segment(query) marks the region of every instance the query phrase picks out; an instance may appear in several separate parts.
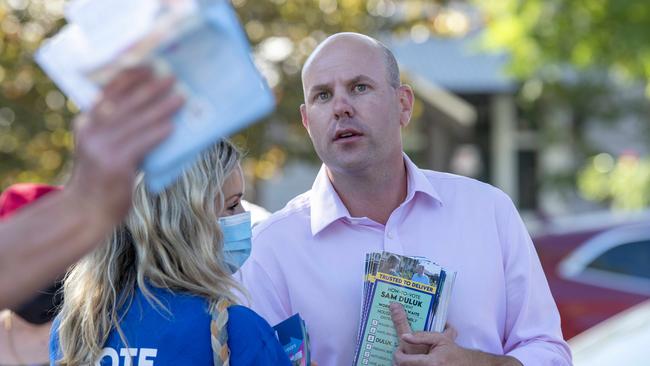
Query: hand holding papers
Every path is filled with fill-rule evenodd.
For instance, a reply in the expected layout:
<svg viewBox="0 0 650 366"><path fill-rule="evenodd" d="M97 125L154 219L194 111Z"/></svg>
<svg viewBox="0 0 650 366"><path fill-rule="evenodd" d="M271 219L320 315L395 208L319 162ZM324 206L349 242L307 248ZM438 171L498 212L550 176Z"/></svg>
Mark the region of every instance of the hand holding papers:
<svg viewBox="0 0 650 366"><path fill-rule="evenodd" d="M173 78L156 78L149 68L141 67L127 70L121 73L106 87L102 97L91 110L78 116L74 125L76 143L72 174L65 190L69 196L68 204L72 210L91 213L84 221L86 226L98 228L103 227L107 231L122 220L131 206L134 180L138 166L145 154L169 135L172 130L172 117L183 104L183 98L173 91ZM98 229L97 244L105 234ZM137 135L133 132L146 129L146 134Z"/></svg>
<svg viewBox="0 0 650 366"><path fill-rule="evenodd" d="M391 318L391 304L395 302L403 306L412 331L442 331L446 321L448 303L455 278L455 272L446 270L426 258L402 256L386 252L367 254L361 321L358 337L354 365L392 365L393 354L398 344L397 334Z"/></svg>
<svg viewBox="0 0 650 366"><path fill-rule="evenodd" d="M290 360L293 366L308 366L311 364L311 360L309 338L304 321L299 314L296 314L276 325L273 328L276 332L279 341Z"/></svg>
<svg viewBox="0 0 650 366"><path fill-rule="evenodd" d="M217 140L249 125L271 111L274 105L273 96L252 63L248 44L234 12L226 0L74 0L68 7L66 15L69 23L62 31L41 47L36 56L37 61L62 90L84 111L94 104L101 87L122 69L142 64L150 65L160 74L175 74L178 89L186 96L186 106L175 116L173 133L147 156L142 165L149 187L157 192L174 180L199 152Z"/></svg>

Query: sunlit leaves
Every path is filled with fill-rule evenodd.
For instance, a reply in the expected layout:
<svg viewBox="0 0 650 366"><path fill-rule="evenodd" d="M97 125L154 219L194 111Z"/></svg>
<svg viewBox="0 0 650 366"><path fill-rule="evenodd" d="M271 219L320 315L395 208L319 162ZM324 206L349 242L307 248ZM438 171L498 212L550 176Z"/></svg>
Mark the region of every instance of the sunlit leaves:
<svg viewBox="0 0 650 366"><path fill-rule="evenodd" d="M44 38L55 31L62 24L61 20L64 2L59 0L28 1L24 0L2 0L0 4L0 104L0 182L0 188L19 181L52 181L62 169L72 147L72 141L67 122L72 116L67 104L67 100L45 76L33 61L33 54Z"/></svg>
<svg viewBox="0 0 650 366"><path fill-rule="evenodd" d="M571 65L580 68L594 67L611 68L622 71L631 78L641 79L647 83L650 79L650 45L647 41L647 36L650 32L650 4L645 1L611 0L586 0L580 1L558 0L513 0L483 1L478 0L474 2L486 11L488 22L487 42L491 47L505 48L513 54L513 70L522 77L527 77L550 64Z"/></svg>
<svg viewBox="0 0 650 366"><path fill-rule="evenodd" d="M602 153L592 158L589 164L578 174L578 186L583 196L588 199L601 202L609 202L612 208L626 210L638 210L650 205L650 160L640 158L631 154L624 154L615 160L608 154Z"/></svg>
<svg viewBox="0 0 650 366"><path fill-rule="evenodd" d="M453 7L454 1L406 0L232 0L254 49L257 62L273 87L278 103L276 111L265 123L255 125L233 138L248 151L245 167L250 177L265 179L276 173L289 156L308 159L316 159L309 139L301 124L298 107L303 100L299 74L302 64L318 43L333 32L353 31L376 35L388 32L417 35L420 39L436 33L452 36L462 33L469 24L467 19ZM56 32L63 24L64 0L0 0L0 162L0 188L19 181L53 181L66 168L72 146L72 138L69 122L77 110L33 62L33 54L42 41Z"/></svg>

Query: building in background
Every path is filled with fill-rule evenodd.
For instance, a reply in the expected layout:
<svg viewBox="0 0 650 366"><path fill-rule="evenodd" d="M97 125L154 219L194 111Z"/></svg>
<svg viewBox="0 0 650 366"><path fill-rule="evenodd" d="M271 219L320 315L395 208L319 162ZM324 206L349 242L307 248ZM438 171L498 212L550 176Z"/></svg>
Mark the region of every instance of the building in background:
<svg viewBox="0 0 650 366"><path fill-rule="evenodd" d="M520 95L542 93L534 82L519 83L506 74L508 55L480 50L480 29L461 37L431 37L415 42L412 37L383 39L385 43L393 50L400 65L404 81L413 87L417 98L414 119L404 134L404 148L420 167L469 176L497 186L510 196L526 218L562 216L602 209L603 207L585 200L578 194L574 184L557 185L557 176L573 177L585 163L587 156L581 154L574 134L582 134L595 151L605 151L615 156L629 150L647 156L648 150L642 139L641 122L629 116L618 117L615 123L604 123L597 118L588 116L587 121L578 121L579 117L570 104L546 103L535 122L525 117L518 106ZM269 179L257 183L257 202L271 211L282 208L290 198L309 189L320 166L310 161L288 159L283 170ZM559 130L566 131L564 136L551 140L547 137ZM566 83L575 82L568 75ZM636 95L635 90L625 92Z"/></svg>

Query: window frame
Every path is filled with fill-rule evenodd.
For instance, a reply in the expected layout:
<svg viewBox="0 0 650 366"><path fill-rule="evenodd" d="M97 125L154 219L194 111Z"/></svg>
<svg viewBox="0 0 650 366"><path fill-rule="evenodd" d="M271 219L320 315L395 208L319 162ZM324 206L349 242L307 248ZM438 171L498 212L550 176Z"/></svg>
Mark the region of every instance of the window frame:
<svg viewBox="0 0 650 366"><path fill-rule="evenodd" d="M650 279L598 269L588 267L591 263L605 253L613 248L642 241L650 241L650 224L629 225L609 230L595 236L581 245L559 263L558 268L558 274L561 278L590 285L643 295L650 296Z"/></svg>

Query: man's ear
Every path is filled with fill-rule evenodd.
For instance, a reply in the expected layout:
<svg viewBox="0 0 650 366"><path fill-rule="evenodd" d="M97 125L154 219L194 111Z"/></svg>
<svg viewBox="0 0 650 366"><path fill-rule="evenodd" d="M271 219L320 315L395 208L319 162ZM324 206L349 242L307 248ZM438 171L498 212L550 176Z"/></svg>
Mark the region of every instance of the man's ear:
<svg viewBox="0 0 650 366"><path fill-rule="evenodd" d="M399 116L400 126L404 127L408 125L410 121L413 109L414 94L410 86L404 84L399 87L398 91L399 95Z"/></svg>
<svg viewBox="0 0 650 366"><path fill-rule="evenodd" d="M300 108L300 111L302 123L306 130L309 131L309 124L307 115L306 110L306 106L305 104L301 104L299 110Z"/></svg>

